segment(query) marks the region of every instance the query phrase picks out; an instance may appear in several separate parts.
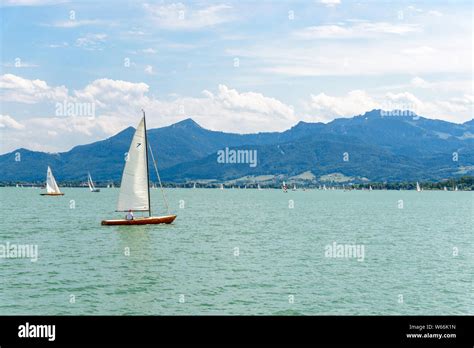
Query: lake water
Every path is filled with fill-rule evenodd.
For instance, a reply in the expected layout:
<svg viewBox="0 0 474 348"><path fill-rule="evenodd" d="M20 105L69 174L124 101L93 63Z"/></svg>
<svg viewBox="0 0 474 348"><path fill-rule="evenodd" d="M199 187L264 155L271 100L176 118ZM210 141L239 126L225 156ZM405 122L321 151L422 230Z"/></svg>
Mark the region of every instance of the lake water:
<svg viewBox="0 0 474 348"><path fill-rule="evenodd" d="M63 197L42 197L39 189L19 188L0 188L1 215L0 244L37 244L39 257L35 263L27 258L0 258L0 314L83 314L174 315L244 314L287 315L474 314L473 284L474 192L354 191L300 191L284 193L280 190L206 189L166 189L171 208L178 216L173 225L126 226L100 226L100 220L121 216L114 212L119 189L104 189L98 194L80 188L63 189ZM326 249L334 243L358 246L359 256L328 254ZM156 214L163 213L160 190L151 190Z"/></svg>

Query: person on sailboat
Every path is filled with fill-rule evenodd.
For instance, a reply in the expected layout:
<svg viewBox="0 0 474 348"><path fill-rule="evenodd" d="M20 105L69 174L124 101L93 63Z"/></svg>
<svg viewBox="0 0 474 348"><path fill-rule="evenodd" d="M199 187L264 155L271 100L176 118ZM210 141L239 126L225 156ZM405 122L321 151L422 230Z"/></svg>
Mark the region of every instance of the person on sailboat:
<svg viewBox="0 0 474 348"><path fill-rule="evenodd" d="M134 216L132 210L129 210L128 214L126 216L126 220L133 220L134 218Z"/></svg>

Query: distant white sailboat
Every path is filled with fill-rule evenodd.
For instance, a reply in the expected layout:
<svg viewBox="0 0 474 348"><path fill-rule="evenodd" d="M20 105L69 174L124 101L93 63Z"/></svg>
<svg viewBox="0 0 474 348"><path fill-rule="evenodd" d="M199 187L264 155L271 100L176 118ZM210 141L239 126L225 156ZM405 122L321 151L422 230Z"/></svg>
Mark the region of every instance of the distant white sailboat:
<svg viewBox="0 0 474 348"><path fill-rule="evenodd" d="M48 165L47 172L46 189L47 193L41 193L41 195L46 196L61 196L65 194L60 191L60 190L53 175L51 168Z"/></svg>
<svg viewBox="0 0 474 348"><path fill-rule="evenodd" d="M193 188L194 189L196 189L196 183L194 183Z"/></svg>
<svg viewBox="0 0 474 348"><path fill-rule="evenodd" d="M443 189L445 191L447 191L447 187L445 185Z"/></svg>
<svg viewBox="0 0 474 348"><path fill-rule="evenodd" d="M262 190L259 184L258 183L257 188L258 190Z"/></svg>
<svg viewBox="0 0 474 348"><path fill-rule="evenodd" d="M91 192L100 192L100 189L96 188L92 180L90 173L88 173L88 185Z"/></svg>
<svg viewBox="0 0 474 348"><path fill-rule="evenodd" d="M295 183L292 190L292 191L296 191L297 189Z"/></svg>
<svg viewBox="0 0 474 348"><path fill-rule="evenodd" d="M371 185L369 185L369 191L372 191L373 190Z"/></svg>
<svg viewBox="0 0 474 348"><path fill-rule="evenodd" d="M287 192L287 187L285 181L283 181L282 188L285 193Z"/></svg>
<svg viewBox="0 0 474 348"><path fill-rule="evenodd" d="M417 181L416 186L416 188L417 192L421 192L421 189L419 184Z"/></svg>
<svg viewBox="0 0 474 348"><path fill-rule="evenodd" d="M327 190L327 189L325 185L323 185L323 190Z"/></svg>
<svg viewBox="0 0 474 348"><path fill-rule="evenodd" d="M458 191L458 186L456 184L455 189L454 191Z"/></svg>
<svg viewBox="0 0 474 348"><path fill-rule="evenodd" d="M222 184L220 184L220 189L223 190L224 190L224 185Z"/></svg>

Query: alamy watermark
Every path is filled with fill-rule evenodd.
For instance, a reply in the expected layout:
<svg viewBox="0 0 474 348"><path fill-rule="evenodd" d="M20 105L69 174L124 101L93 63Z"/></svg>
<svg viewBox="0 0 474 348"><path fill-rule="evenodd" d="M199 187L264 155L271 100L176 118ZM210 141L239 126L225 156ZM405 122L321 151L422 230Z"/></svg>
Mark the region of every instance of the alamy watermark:
<svg viewBox="0 0 474 348"><path fill-rule="evenodd" d="M71 116L75 117L79 116L84 117L95 118L95 103L83 102L69 102L65 100L61 103L57 102L55 105L55 116Z"/></svg>
<svg viewBox="0 0 474 348"><path fill-rule="evenodd" d="M365 249L364 245L360 244L339 244L334 242L325 246L325 257L332 258L357 258L357 261L363 262L365 258Z"/></svg>
<svg viewBox="0 0 474 348"><path fill-rule="evenodd" d="M388 103L384 103L381 110L380 114L382 117L389 116L406 116L411 117L415 120L420 119L417 113L418 106L413 103L398 103L390 101Z"/></svg>
<svg viewBox="0 0 474 348"><path fill-rule="evenodd" d="M0 244L0 258L29 258L31 262L36 262L38 259L38 245L34 244L10 244L8 241L4 244Z"/></svg>
<svg viewBox="0 0 474 348"><path fill-rule="evenodd" d="M249 167L253 168L257 166L257 150L246 150L242 149L236 150L230 149L227 147L223 150L217 151L217 162L221 164L249 164Z"/></svg>

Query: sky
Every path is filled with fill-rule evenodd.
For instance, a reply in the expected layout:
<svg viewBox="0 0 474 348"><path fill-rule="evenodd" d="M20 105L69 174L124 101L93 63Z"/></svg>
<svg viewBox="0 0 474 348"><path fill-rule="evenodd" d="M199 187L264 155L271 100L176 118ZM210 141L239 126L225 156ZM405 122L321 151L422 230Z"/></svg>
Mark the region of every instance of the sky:
<svg viewBox="0 0 474 348"><path fill-rule="evenodd" d="M133 1L1 0L0 77L0 154L20 148L50 152L66 151L75 146L101 140L139 122L142 107L146 112L148 128L162 127L190 117L204 128L228 132L245 133L286 130L299 122L328 122L336 118L354 116L376 108L387 110L409 109L425 117L462 123L473 118L473 25L474 11L472 1L352 1L348 0L264 1Z"/></svg>

